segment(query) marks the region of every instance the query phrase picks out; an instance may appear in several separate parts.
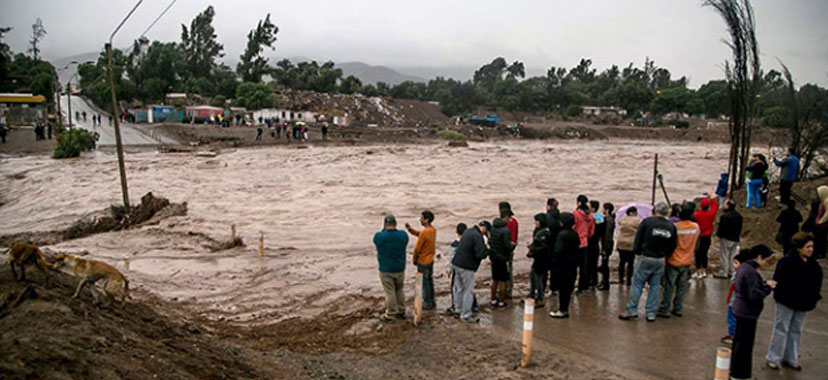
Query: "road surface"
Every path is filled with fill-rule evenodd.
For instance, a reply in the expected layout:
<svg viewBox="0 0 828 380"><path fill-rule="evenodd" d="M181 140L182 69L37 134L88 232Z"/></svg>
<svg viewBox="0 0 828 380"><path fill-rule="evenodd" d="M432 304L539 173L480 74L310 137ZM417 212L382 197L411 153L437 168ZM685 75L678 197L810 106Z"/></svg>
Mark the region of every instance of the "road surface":
<svg viewBox="0 0 828 380"><path fill-rule="evenodd" d="M99 133L100 137L98 141L98 146L115 145L115 137L114 128L110 123L107 115L94 107L81 97L72 95L71 98L72 126ZM124 123L120 123L121 136L123 145L155 145L174 144L177 142L163 136L157 136L146 133L138 126L134 124ZM66 96L60 97L61 107L64 117L68 116L68 101ZM92 120L92 115L97 115L101 113L101 125L93 125ZM86 112L86 121L82 116L82 112ZM75 117L76 112L81 115L80 119Z"/></svg>

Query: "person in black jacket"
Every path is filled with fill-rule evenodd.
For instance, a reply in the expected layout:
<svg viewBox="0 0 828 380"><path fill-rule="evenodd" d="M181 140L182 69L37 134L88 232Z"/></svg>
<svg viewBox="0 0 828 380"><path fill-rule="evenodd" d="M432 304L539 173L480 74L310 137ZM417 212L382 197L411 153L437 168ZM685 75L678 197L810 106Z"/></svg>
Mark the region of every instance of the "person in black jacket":
<svg viewBox="0 0 828 380"><path fill-rule="evenodd" d="M530 275L530 297L536 299L535 307L540 308L544 307L544 296L546 280L551 256L552 244L550 231L547 225L547 218L545 213L539 213L534 216L535 226L533 233L533 241L528 245L529 251L527 256L533 259Z"/></svg>
<svg viewBox="0 0 828 380"><path fill-rule="evenodd" d="M501 218L497 218L493 220L489 243L489 255L491 263L492 278L491 293L491 306L498 308L506 307L506 289L509 278L508 263L513 251L514 247L511 241L511 232L506 228L507 222Z"/></svg>
<svg viewBox="0 0 828 380"><path fill-rule="evenodd" d="M547 200L546 209L547 221L550 232L550 243L553 256L550 260L549 265L548 279L549 281L549 289L553 296L558 291L557 281L555 278L555 273L554 247L558 234L561 230L561 214L559 210L559 202L554 198L548 198Z"/></svg>
<svg viewBox="0 0 828 380"><path fill-rule="evenodd" d="M746 252L746 261L740 265L736 275L736 279L733 303L733 313L736 318L736 333L733 339L730 369L731 379L750 379L752 372L752 359L758 318L763 308L764 300L776 286L776 282L772 280L765 282L757 270L767 264L768 258L772 255L772 251L765 245L753 246L750 251Z"/></svg>
<svg viewBox="0 0 828 380"><path fill-rule="evenodd" d="M601 275L601 281L597 289L601 291L607 291L610 287L610 275L609 260L614 250L615 219L614 206L612 203L604 203L603 208L605 223L604 221L605 231L602 242L602 248L600 265L598 270Z"/></svg>
<svg viewBox="0 0 828 380"><path fill-rule="evenodd" d="M732 266L733 257L738 253L740 236L743 228L743 219L740 213L736 209L736 203L732 200L727 200L723 213L720 217L718 226L717 235L720 240L720 270L719 274L715 275L716 278L729 279L733 272L733 264Z"/></svg>
<svg viewBox="0 0 828 380"><path fill-rule="evenodd" d="M795 234L799 232L799 226L803 219L799 211L796 210L796 201L789 199L786 202L787 208L780 213L776 220L779 224L779 229L775 239L783 248L783 253L787 254L790 253L791 247L791 239Z"/></svg>
<svg viewBox="0 0 828 380"><path fill-rule="evenodd" d="M477 322L478 320L473 316L472 311L474 300L474 281L475 273L479 267L481 261L489 254L485 244L483 237L491 228L491 224L486 221L482 221L478 225L466 230L463 234L458 245L456 254L452 260L452 266L455 273L452 291L454 301L453 308L454 312L464 321L469 322Z"/></svg>
<svg viewBox="0 0 828 380"><path fill-rule="evenodd" d="M778 369L780 365L797 370L802 369L798 361L801 337L807 312L813 310L821 297L820 292L823 274L820 265L812 258L813 252L813 237L807 233L796 233L792 239L792 246L794 250L790 251L777 263L773 278L778 284L774 290L774 299L776 303L775 320L769 350L766 357L768 367Z"/></svg>
<svg viewBox="0 0 828 380"><path fill-rule="evenodd" d="M577 268L579 264L581 251L580 246L580 238L577 233L573 228L575 221L574 215L568 212L560 213L561 229L557 236L554 247L555 275L557 283L559 298L559 307L557 311L550 312L551 318L569 318L568 309L574 287Z"/></svg>

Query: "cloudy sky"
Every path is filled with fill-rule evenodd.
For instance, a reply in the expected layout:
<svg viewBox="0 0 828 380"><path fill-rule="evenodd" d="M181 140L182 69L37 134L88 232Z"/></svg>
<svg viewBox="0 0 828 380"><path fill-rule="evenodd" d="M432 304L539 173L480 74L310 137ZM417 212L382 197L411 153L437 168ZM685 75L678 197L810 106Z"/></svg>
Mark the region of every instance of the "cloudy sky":
<svg viewBox="0 0 828 380"><path fill-rule="evenodd" d="M530 74L541 74L550 66L574 67L581 57L590 57L599 71L613 64L624 66L632 62L638 67L648 55L658 66L667 67L675 76L688 75L692 87L723 76L721 67L731 53L720 40L727 35L723 21L710 7L701 7L702 0L561 0L503 2L490 0L438 1L354 1L178 0L147 36L151 39L179 41L182 23L187 23L210 4L217 10L214 25L229 62L236 62L243 49L247 32L268 13L280 29L273 57L303 57L340 62L356 61L393 67L405 73L407 68L442 68L448 73L474 69L498 56L524 62ZM0 26L14 27L5 39L14 51L25 51L31 32L31 24L40 16L48 34L41 44L43 57L54 60L77 54L99 51L115 27L134 4L133 0L0 0ZM814 82L828 86L828 0L754 0L758 38L765 68L778 68L777 58L782 59L792 71L797 83ZM141 34L171 0L145 0L115 39L115 47L125 47Z"/></svg>

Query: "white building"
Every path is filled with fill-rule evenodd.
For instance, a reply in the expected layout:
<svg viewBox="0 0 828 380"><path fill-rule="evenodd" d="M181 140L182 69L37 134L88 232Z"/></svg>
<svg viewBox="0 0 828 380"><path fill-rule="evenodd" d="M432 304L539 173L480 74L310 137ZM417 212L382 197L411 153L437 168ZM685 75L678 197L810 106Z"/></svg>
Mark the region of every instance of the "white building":
<svg viewBox="0 0 828 380"><path fill-rule="evenodd" d="M613 115L627 116L627 110L617 107L610 107L588 106L581 106L582 114L588 116Z"/></svg>
<svg viewBox="0 0 828 380"><path fill-rule="evenodd" d="M279 109L263 109L253 112L254 118L256 121L260 116L264 119L271 118L277 118L281 121L287 121L312 123L317 121L318 113L310 111L298 111Z"/></svg>

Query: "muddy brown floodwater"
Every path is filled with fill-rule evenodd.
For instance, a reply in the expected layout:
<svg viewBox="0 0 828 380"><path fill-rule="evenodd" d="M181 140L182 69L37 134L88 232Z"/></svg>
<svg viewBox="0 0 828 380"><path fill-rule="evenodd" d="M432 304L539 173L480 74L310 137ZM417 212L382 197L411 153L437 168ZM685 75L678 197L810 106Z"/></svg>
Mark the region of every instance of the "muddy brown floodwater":
<svg viewBox="0 0 828 380"><path fill-rule="evenodd" d="M547 196L558 197L564 210L572 210L578 193L618 205L650 201L653 153L660 153L659 167L672 201L697 197L705 190L712 191L725 162L728 146L717 144L612 141L522 142L473 143L467 148L450 148L442 144L383 145L352 147L279 147L240 149L209 158L188 154L132 153L125 156L132 200L150 191L173 202L188 202L188 215L166 219L159 225L96 235L59 244L49 249L65 251L88 251L91 256L113 263L131 279L132 288L143 288L166 299L194 305L205 317L248 323L270 323L294 316L315 316L346 295L351 301L338 312L373 304L383 295L377 283L375 253L371 241L386 212L394 213L400 223L416 224L420 210L429 209L435 212L439 255L446 256L457 222L471 223L496 216L498 201L509 200L521 225L519 245L529 241L533 214L543 211ZM121 201L115 155L99 152L76 159L54 160L42 156L0 157L0 232L9 233L64 228L83 215ZM228 238L233 223L248 246L210 253L196 232L220 239ZM436 264L438 291L445 290L445 257ZM260 260L256 250L259 233L264 232L265 257ZM530 261L518 253L517 272L528 268Z"/></svg>

